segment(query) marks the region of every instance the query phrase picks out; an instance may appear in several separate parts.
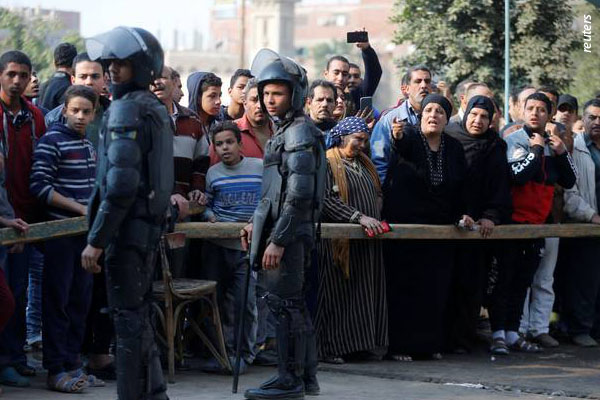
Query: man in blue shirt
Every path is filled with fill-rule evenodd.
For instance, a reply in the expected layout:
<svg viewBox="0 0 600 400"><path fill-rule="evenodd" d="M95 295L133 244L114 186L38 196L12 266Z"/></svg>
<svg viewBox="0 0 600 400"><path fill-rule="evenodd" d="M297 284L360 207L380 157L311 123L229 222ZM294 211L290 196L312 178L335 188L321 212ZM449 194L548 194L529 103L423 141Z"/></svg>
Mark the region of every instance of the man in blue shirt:
<svg viewBox="0 0 600 400"><path fill-rule="evenodd" d="M384 182L388 166L390 151L390 140L392 132L392 125L395 124L402 127L407 124L410 125L418 125L421 111L421 101L430 93L432 89L431 85L432 77L431 71L425 66L417 66L409 69L407 75L409 79L407 87L408 96L406 100L396 108L390 110L382 116L376 125L371 136L370 142L372 154L371 158L376 168L382 182Z"/></svg>

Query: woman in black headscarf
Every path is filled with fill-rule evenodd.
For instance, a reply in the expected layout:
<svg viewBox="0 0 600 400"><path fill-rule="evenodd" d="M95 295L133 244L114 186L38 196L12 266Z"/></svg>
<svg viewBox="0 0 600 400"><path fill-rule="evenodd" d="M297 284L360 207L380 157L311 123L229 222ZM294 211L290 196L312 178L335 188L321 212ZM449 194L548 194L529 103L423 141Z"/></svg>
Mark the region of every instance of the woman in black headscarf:
<svg viewBox="0 0 600 400"><path fill-rule="evenodd" d="M466 185L467 191L466 199L467 213L475 219L484 238L489 236L496 225L509 222L512 205L510 193L510 173L506 153L506 144L492 127L495 107L490 98L479 95L469 99L461 124L450 124L445 132L460 142L463 147L467 163ZM471 350L476 338L476 325L487 281L488 267L491 262L493 248L491 242L460 242L457 257L452 300L449 305L449 320L450 326L448 346L450 350L462 352Z"/></svg>
<svg viewBox="0 0 600 400"><path fill-rule="evenodd" d="M384 202L383 215L389 222L409 224L454 224L463 218L469 226L474 221L466 215L466 204L463 196L467 167L463 149L460 142L444 133L444 129L450 117L452 107L447 99L437 94L431 94L424 98L421 105L422 113L420 126L405 126L403 130L393 132L391 161L384 187ZM455 245L449 240L407 240L403 241L387 241L385 255L389 319L389 354L393 359L402 360L409 356L430 358L442 351L444 340L444 316L454 269Z"/></svg>

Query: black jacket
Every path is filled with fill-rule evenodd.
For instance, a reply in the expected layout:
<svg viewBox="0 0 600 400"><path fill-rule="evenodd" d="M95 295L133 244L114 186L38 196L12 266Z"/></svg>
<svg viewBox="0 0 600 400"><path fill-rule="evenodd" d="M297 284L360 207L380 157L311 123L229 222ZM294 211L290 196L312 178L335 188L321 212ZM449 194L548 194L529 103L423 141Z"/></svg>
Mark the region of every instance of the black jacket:
<svg viewBox="0 0 600 400"><path fill-rule="evenodd" d="M400 223L439 224L452 224L457 222L466 211L466 206L464 196L464 187L467 171L467 167L463 148L457 140L443 133L444 147L444 155L443 168L444 181L438 186L431 185L429 174L429 165L426 152L419 128L412 126L406 126L402 140L392 140L392 154L383 189L384 195L383 215L389 222Z"/></svg>
<svg viewBox="0 0 600 400"><path fill-rule="evenodd" d="M52 110L60 105L64 103L64 95L66 91L71 84L71 75L62 71L56 71L50 80L41 85L39 99L40 97L40 105L48 110Z"/></svg>
<svg viewBox="0 0 600 400"><path fill-rule="evenodd" d="M509 167L506 155L506 144L495 131L490 130L479 136L472 136L465 132L459 123L450 123L446 128L445 132L460 142L463 147L467 164L467 177L465 187L465 196L467 204L467 214L476 220L483 218L489 219L496 224L509 223L512 211L512 201L510 191L511 179Z"/></svg>
<svg viewBox="0 0 600 400"><path fill-rule="evenodd" d="M362 83L356 88L350 91L350 94L355 106L356 111L360 109L360 97L366 97L373 96L379 84L382 74L382 69L377 55L373 48L370 45L368 48L362 51L362 55L364 66L364 77Z"/></svg>

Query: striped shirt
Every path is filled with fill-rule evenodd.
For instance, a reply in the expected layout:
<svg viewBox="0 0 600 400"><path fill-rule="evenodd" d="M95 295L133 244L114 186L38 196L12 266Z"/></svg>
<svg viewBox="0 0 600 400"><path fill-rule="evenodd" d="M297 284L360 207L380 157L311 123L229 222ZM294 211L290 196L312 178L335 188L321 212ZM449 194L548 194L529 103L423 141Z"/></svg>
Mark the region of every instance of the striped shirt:
<svg viewBox="0 0 600 400"><path fill-rule="evenodd" d="M208 143L204 134L202 124L197 115L190 110L176 103L174 105L174 113L171 117L174 119L175 127L175 134L173 140L174 150L173 148L175 175L175 193L181 194L182 196L187 197L188 193L196 189L205 190L205 174L209 167L208 147Z"/></svg>
<svg viewBox="0 0 600 400"><path fill-rule="evenodd" d="M231 167L220 162L209 168L207 175L206 192L209 199L209 206L208 215L213 214L218 222L245 222L250 219L260 199L263 167L263 160L250 157L245 157L237 164Z"/></svg>
<svg viewBox="0 0 600 400"><path fill-rule="evenodd" d="M49 204L54 191L83 205L87 205L95 183L96 154L91 142L63 124L54 124L44 136L39 139L33 155L33 166L30 181L30 190L37 198L46 204ZM47 212L51 219L61 219L73 217L77 215L69 211L48 205Z"/></svg>

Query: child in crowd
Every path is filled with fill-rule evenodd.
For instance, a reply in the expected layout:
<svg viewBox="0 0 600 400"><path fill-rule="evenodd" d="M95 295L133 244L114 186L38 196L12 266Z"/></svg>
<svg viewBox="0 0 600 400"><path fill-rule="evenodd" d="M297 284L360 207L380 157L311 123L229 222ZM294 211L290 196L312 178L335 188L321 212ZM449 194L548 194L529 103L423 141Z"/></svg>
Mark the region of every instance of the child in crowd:
<svg viewBox="0 0 600 400"><path fill-rule="evenodd" d="M50 389L70 393L80 392L88 386L104 386L103 382L83 372L80 353L85 331L85 323L92 295L92 275L81 268L81 254L86 244L86 235L49 240L44 243L44 264L42 290L42 319L44 328L43 343L43 365L48 371L47 385ZM85 137L86 127L94 118L98 97L90 87L75 85L66 90L63 113L66 123L54 123L39 141L34 152L34 161L30 182L30 190L46 207L45 211L49 219L62 219L87 215L87 204L95 182L96 155L92 143Z"/></svg>
<svg viewBox="0 0 600 400"><path fill-rule="evenodd" d="M209 168L206 181L206 192L208 199L208 206L203 217L212 222L246 222L251 218L260 198L263 167L262 159L241 156L241 133L236 124L230 121L218 123L211 130L212 146L221 161ZM213 240L204 242L202 253L204 256L202 268L202 278L217 281L218 300L221 313L227 351L231 359L234 353L237 333L236 326L240 318L239 306L243 292L244 279L248 266L239 240ZM247 364L252 363L256 354L255 348L257 327L256 295L255 294L256 278L252 272L249 289L247 307L243 310L244 326L244 334L242 342L242 358L240 373L245 372Z"/></svg>

